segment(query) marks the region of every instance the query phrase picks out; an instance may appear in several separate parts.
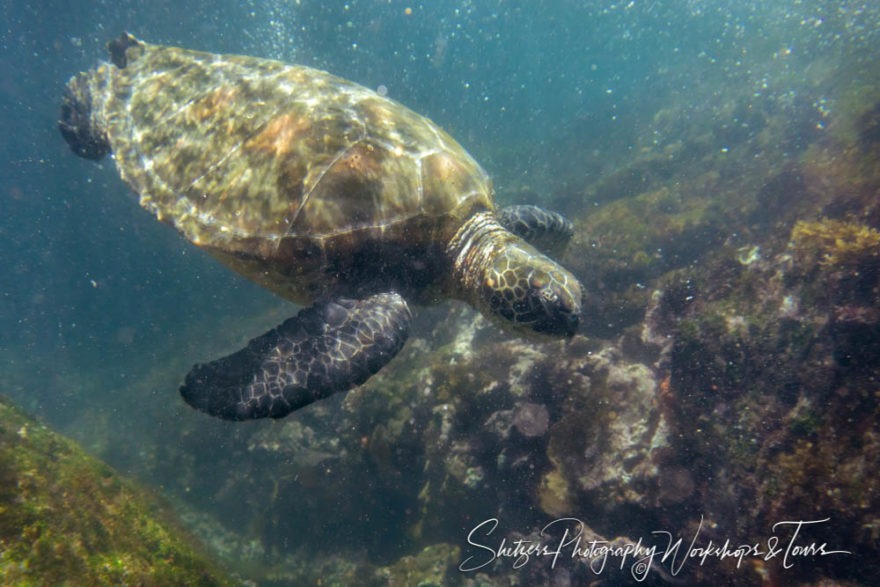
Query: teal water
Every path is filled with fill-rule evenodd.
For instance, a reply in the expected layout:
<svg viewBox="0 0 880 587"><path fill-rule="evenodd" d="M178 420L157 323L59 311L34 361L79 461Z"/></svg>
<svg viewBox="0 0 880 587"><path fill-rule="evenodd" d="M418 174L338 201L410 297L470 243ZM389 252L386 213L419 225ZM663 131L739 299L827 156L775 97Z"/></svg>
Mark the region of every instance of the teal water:
<svg viewBox="0 0 880 587"><path fill-rule="evenodd" d="M105 43L125 30L153 43L279 59L319 67L383 92L443 126L489 171L502 203L539 202L582 220L605 202L593 188L651 148L673 152L692 120L711 120L730 131L716 134L713 153L749 143L773 124L749 125L749 109L730 111L729 95L744 96L791 123L778 141L780 160L797 161L806 147L823 137L829 123L864 82L867 93L875 92L880 60L880 5L874 2L693 0L600 2L559 0L410 2L394 0L227 2L4 2L0 64L0 391L119 469L160 490L210 528L199 533L226 532L263 542L256 567L314 546L314 536L386 565L417 545L406 522L419 494L377 485L364 488L368 498L342 508L355 521L326 512L320 528L295 523L301 501L320 493L323 443L297 461L289 454L259 453L269 423L232 425L207 419L184 406L176 390L191 365L233 350L297 309L228 271L139 208L108 158L97 164L73 156L56 129L60 97L68 77L106 58ZM303 476L302 496L287 496L296 505L267 503L264 482L282 465L290 476ZM335 398L301 420L326 439L336 434L325 414L345 400ZM635 322L618 317L602 321L599 338L612 340ZM224 493L248 494L229 479L252 476L254 500L229 504ZM422 337L446 308L434 308L421 314ZM346 474L367 484L382 476L369 466ZM758 163L767 155L756 146L751 158ZM424 463L415 457L409 462L415 475ZM618 198L639 192L632 184Z"/></svg>

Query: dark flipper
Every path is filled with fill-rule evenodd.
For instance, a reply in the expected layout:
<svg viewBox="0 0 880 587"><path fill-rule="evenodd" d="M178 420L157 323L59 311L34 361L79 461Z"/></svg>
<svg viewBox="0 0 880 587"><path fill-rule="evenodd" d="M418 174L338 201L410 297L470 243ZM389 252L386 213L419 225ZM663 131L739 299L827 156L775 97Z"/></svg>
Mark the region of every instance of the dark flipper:
<svg viewBox="0 0 880 587"><path fill-rule="evenodd" d="M68 83L62 103L60 119L58 125L61 133L73 151L78 155L87 159L98 160L105 156L110 150L110 145L104 130L96 121L93 110L94 104L93 94L96 77L94 73L81 73L71 79Z"/></svg>
<svg viewBox="0 0 880 587"><path fill-rule="evenodd" d="M105 100L114 76L113 69L104 66L76 75L67 84L62 104L60 118L58 124L60 131L72 150L78 155L88 159L99 160L110 152L111 146L107 135L102 104ZM125 33L108 44L111 60L116 67L125 68L131 59L136 58L140 52L133 50L144 45L130 34Z"/></svg>
<svg viewBox="0 0 880 587"><path fill-rule="evenodd" d="M545 254L552 256L558 256L564 251L573 234L574 230L572 223L560 214L533 205L517 205L504 208L498 211L497 217L500 224L509 231L515 234Z"/></svg>
<svg viewBox="0 0 880 587"><path fill-rule="evenodd" d="M107 47L111 57L111 61L119 68L125 68L128 64L127 50L133 47L142 47L143 43L130 34L126 32L108 43Z"/></svg>
<svg viewBox="0 0 880 587"><path fill-rule="evenodd" d="M210 363L196 365L187 376L180 392L190 405L211 415L230 420L240 420L266 417L281 418L291 412L334 393L344 391L364 382L392 359L407 340L411 316L405 300L396 293L381 293L359 300L340 299L318 304L303 310L274 329L252 341L242 350Z"/></svg>

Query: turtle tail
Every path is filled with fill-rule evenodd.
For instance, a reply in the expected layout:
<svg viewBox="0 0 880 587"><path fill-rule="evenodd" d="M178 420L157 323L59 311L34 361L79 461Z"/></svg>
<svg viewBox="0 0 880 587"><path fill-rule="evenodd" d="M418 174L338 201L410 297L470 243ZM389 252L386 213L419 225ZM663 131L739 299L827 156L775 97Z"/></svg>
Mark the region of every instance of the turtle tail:
<svg viewBox="0 0 880 587"><path fill-rule="evenodd" d="M193 367L180 390L184 400L192 406L213 416L231 420L241 420L267 417L282 418L291 412L334 393L345 391L364 382L385 365L400 351L408 336L411 315L405 300L396 293L382 293L358 300L340 299L318 304L303 310L274 329L251 341L244 349L218 360Z"/></svg>

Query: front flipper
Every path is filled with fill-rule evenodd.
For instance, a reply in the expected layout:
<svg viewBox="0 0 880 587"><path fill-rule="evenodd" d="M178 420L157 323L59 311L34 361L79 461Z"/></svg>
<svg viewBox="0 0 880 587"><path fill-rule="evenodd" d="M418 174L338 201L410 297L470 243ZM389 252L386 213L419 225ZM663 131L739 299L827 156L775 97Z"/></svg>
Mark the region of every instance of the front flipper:
<svg viewBox="0 0 880 587"><path fill-rule="evenodd" d="M545 254L552 256L557 256L562 254L573 235L574 228L571 222L560 214L532 205L515 205L500 209L497 214L498 221L504 228L518 236Z"/></svg>
<svg viewBox="0 0 880 587"><path fill-rule="evenodd" d="M360 300L340 299L317 304L300 312L276 328L253 340L242 350L212 362L193 366L180 390L184 400L192 406L213 416L231 420L240 420L267 417L280 418L306 405L335 393L345 391L364 382L389 362L400 351L408 336L411 315L405 300L396 293L381 293Z"/></svg>

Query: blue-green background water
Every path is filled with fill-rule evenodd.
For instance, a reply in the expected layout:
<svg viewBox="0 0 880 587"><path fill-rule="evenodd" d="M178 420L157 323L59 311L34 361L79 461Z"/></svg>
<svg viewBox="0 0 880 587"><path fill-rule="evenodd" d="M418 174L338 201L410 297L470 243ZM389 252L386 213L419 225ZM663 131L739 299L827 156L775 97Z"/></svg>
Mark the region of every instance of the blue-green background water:
<svg viewBox="0 0 880 587"><path fill-rule="evenodd" d="M192 480L174 478L173 471L208 471L220 487L225 470L170 459L206 459L222 454L249 458L226 423L206 422L184 448L162 445L197 415L178 398L177 387L191 365L228 351L292 313L295 308L236 276L139 209L108 158L97 165L73 156L55 128L61 94L68 78L106 58L106 41L125 30L153 43L279 59L319 67L373 88L433 119L457 138L492 175L501 203L532 201L581 217L602 202L581 198L588 188L638 156L640 147L674 145L688 118L710 117L730 93L743 93L790 108L798 122L782 147L793 155L822 134L825 121L838 105L824 89L849 86L876 70L880 54L880 6L868 0L743 2L730 0L610 1L463 1L409 2L401 0L196 2L26 2L4 1L0 47L0 354L0 391L113 464L223 522L223 512L211 511L212 495L192 495ZM255 512L251 504L242 504L241 511L227 512L237 529ZM685 119L662 123L657 115L666 109ZM602 335L620 334L612 323ZM739 119L730 123L748 135Z"/></svg>

